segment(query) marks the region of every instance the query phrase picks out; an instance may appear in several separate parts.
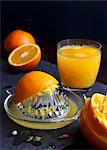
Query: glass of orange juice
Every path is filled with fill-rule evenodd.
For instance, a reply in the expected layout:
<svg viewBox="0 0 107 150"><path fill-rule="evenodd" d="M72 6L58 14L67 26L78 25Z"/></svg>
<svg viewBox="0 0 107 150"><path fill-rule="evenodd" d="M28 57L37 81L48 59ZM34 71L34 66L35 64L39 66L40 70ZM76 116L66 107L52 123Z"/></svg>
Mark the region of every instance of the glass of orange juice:
<svg viewBox="0 0 107 150"><path fill-rule="evenodd" d="M101 57L101 47L102 47L100 43L92 40L78 39L69 39L61 41L57 45L57 61L59 73L61 80L62 84L67 87L74 90L79 89L85 89L89 88L95 83L98 73L100 65Z"/></svg>

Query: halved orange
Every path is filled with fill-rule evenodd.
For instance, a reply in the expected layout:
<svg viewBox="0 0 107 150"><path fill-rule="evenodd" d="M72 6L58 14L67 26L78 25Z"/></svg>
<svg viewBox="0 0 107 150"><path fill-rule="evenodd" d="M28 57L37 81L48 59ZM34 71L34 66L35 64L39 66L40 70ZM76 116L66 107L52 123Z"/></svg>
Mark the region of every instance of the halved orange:
<svg viewBox="0 0 107 150"><path fill-rule="evenodd" d="M22 77L19 80L16 85L14 93L14 102L17 103L27 100L28 100L32 97L33 97L38 94L46 93L50 93L54 91L57 86L58 82L54 77L47 73L40 71L34 71L30 72L26 74Z"/></svg>
<svg viewBox="0 0 107 150"><path fill-rule="evenodd" d="M15 68L15 69L19 70L23 70L23 71L27 70L31 70L33 68L37 66L41 59L41 52L40 47L36 44L25 44L13 50L10 54L8 58L8 60L9 64Z"/></svg>
<svg viewBox="0 0 107 150"><path fill-rule="evenodd" d="M95 93L92 97L87 100L86 101L82 109L80 117L80 126L82 130L83 133L89 142L90 143L96 147L102 149L107 149L107 117L106 119L107 115L107 96L103 95L104 94Z"/></svg>
<svg viewBox="0 0 107 150"><path fill-rule="evenodd" d="M107 138L107 100L105 95L97 93L96 93L92 96L90 106L90 113L93 113L91 114L95 117L91 117L91 119L93 118L92 123L93 121L93 129L94 127L96 131L102 136L104 136L104 134ZM97 129L96 127L97 125Z"/></svg>

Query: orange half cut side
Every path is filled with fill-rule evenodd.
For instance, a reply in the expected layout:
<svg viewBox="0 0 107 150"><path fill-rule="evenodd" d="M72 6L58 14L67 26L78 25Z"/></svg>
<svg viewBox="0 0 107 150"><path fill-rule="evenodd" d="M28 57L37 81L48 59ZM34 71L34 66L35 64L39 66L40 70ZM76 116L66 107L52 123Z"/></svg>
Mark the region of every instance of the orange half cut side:
<svg viewBox="0 0 107 150"><path fill-rule="evenodd" d="M28 70L34 68L39 62L41 58L41 52L40 47L36 44L26 44L24 45L23 45L19 47L12 51L8 58L8 60L9 64L15 68L15 69L24 70Z"/></svg>

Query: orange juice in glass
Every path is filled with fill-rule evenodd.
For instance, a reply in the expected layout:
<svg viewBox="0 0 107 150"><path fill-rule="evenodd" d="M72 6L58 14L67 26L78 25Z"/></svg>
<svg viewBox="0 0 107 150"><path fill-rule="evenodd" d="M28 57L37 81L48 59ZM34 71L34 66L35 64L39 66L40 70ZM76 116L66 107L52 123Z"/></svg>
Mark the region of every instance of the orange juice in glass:
<svg viewBox="0 0 107 150"><path fill-rule="evenodd" d="M72 89L82 89L91 87L95 82L96 80L100 65L101 57L101 44L95 41L90 40L76 39L67 39L69 40L64 40L58 43L57 48L57 60L58 68L62 84Z"/></svg>

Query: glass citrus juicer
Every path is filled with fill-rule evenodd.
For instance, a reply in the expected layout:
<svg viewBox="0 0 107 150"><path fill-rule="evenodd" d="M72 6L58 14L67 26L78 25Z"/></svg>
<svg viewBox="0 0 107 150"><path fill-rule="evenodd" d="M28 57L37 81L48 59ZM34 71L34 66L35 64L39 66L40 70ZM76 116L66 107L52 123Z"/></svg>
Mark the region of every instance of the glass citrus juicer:
<svg viewBox="0 0 107 150"><path fill-rule="evenodd" d="M7 93L9 94L5 100L4 105L4 107L6 111L8 116L15 122L23 126L35 129L43 129L41 130L55 129L63 127L77 120L80 114L81 108L83 106L83 102L79 96L73 92L69 92L69 91L63 89L63 86L59 85L59 84L55 78L51 76L51 77L55 79L56 81L50 85L41 92L39 92L33 96L32 96L25 100L21 101L19 101L20 97L17 102L17 100L15 100L15 96L19 97L15 94L16 88L6 89ZM31 80L31 82L26 83L30 85L30 86L36 81ZM39 71L33 71L35 72L31 72L25 75L26 76L33 73L37 73ZM24 91L20 91L24 94L25 89ZM49 81L50 80L47 80L47 84ZM41 72L44 74L47 74L43 72ZM40 79L43 80L43 79L44 78ZM21 97L21 96L22 95L18 96Z"/></svg>

